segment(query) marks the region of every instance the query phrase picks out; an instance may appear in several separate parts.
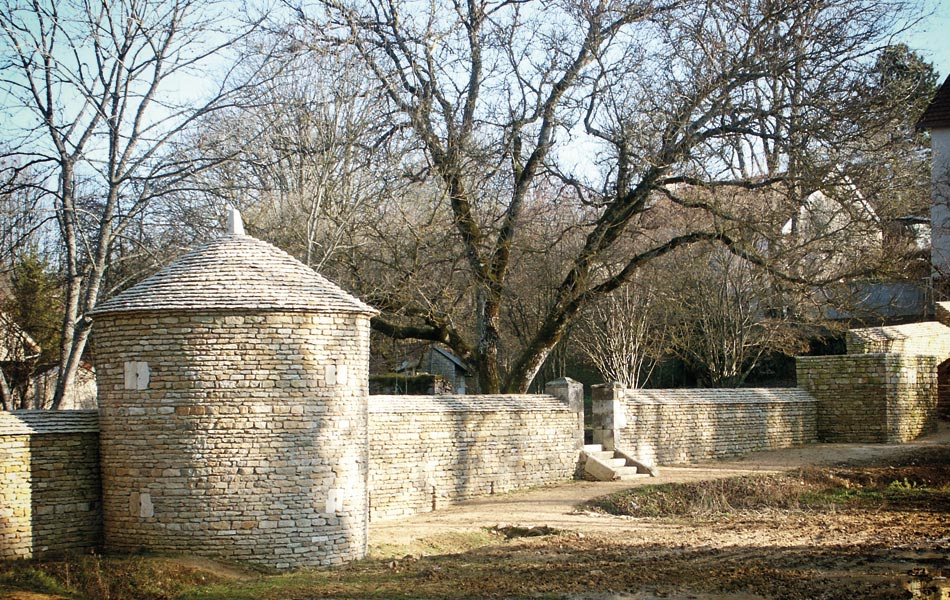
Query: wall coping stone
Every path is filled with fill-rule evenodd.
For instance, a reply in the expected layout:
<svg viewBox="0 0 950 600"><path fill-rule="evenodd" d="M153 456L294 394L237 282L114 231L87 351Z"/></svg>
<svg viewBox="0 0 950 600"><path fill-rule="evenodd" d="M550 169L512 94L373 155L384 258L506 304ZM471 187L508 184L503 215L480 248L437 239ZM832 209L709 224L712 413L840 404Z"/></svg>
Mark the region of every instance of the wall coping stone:
<svg viewBox="0 0 950 600"><path fill-rule="evenodd" d="M461 412L533 411L538 410L569 410L568 404L553 396L543 395L444 395L436 396L370 395L369 400L369 412L378 414L391 413Z"/></svg>
<svg viewBox="0 0 950 600"><path fill-rule="evenodd" d="M936 321L920 322L900 325L852 329L847 332L859 340L872 341L901 340L916 337L950 334L950 328Z"/></svg>
<svg viewBox="0 0 950 600"><path fill-rule="evenodd" d="M809 392L796 388L752 388L730 389L695 388L678 388L674 389L651 389L625 390L625 400L639 404L710 404L750 404L813 403L818 401Z"/></svg>
<svg viewBox="0 0 950 600"><path fill-rule="evenodd" d="M10 412L0 411L0 435L34 435L84 433L99 433L99 414L97 410L42 411L38 410L19 410Z"/></svg>
<svg viewBox="0 0 950 600"><path fill-rule="evenodd" d="M877 352L875 353L841 354L813 356L799 356L795 357L796 362L817 362L837 360L844 360L853 361L858 360L869 361L885 359L899 360L907 356L905 353L889 352ZM914 356L930 356L928 355L911 355Z"/></svg>
<svg viewBox="0 0 950 600"><path fill-rule="evenodd" d="M889 352L910 355L946 355L948 345L950 345L950 327L936 321L923 322L899 325L851 329L846 333L848 354L861 354L868 350L879 352Z"/></svg>

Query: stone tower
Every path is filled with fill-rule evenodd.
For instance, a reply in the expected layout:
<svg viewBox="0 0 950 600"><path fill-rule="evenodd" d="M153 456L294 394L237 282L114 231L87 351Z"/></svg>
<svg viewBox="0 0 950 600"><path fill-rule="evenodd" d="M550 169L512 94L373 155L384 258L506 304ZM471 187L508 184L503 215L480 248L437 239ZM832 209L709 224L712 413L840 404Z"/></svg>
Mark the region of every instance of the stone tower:
<svg viewBox="0 0 950 600"><path fill-rule="evenodd" d="M99 394L105 542L108 549L183 552L246 561L278 569L342 563L365 555L368 519L367 470L367 392L370 317L376 312L276 247L244 234L238 216L229 234L189 252L152 277L100 305L93 311Z"/></svg>

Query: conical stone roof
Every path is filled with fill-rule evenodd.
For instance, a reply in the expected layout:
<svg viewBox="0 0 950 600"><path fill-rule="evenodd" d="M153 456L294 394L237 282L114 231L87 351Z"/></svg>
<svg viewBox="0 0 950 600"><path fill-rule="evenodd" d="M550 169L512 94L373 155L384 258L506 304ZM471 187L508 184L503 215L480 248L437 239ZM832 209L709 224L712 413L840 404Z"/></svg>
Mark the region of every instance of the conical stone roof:
<svg viewBox="0 0 950 600"><path fill-rule="evenodd" d="M378 314L376 310L352 296L290 255L270 244L247 235L228 234L188 252L152 276L99 305L90 313L94 316L110 313L207 310L218 311L285 311Z"/></svg>

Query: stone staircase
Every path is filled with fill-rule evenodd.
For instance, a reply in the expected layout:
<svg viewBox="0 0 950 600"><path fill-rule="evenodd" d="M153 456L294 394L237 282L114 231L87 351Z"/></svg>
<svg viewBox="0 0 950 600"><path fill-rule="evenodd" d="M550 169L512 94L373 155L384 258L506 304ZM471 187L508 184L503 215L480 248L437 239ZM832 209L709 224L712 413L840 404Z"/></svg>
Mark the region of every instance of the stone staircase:
<svg viewBox="0 0 950 600"><path fill-rule="evenodd" d="M584 474L596 481L630 480L647 477L653 477L657 475L657 469L644 464L621 450L605 450L601 444L584 445L582 455Z"/></svg>

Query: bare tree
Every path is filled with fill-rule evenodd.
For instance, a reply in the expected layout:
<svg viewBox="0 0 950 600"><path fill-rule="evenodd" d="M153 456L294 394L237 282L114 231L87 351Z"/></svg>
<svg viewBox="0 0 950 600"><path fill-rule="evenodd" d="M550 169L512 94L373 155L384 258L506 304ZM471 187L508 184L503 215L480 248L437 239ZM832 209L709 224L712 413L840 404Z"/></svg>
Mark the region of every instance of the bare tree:
<svg viewBox="0 0 950 600"><path fill-rule="evenodd" d="M668 317L665 313L670 300L662 295L662 288L653 277L649 282L642 272L618 290L592 304L581 319L580 331L572 338L590 360L606 382L618 382L628 389L640 388L646 381L665 351L667 321Z"/></svg>
<svg viewBox="0 0 950 600"><path fill-rule="evenodd" d="M696 373L702 384L714 387L740 387L763 358L773 353L796 354L804 349L805 330L797 319L799 305L772 282L766 271L716 247L696 246L685 256L681 256L674 274L669 306L671 317L669 332L669 349Z"/></svg>
<svg viewBox="0 0 950 600"><path fill-rule="evenodd" d="M48 225L53 213L44 206L44 194L33 170L21 166L17 160L0 158L0 172L5 177L0 182L0 272L4 275L9 274L17 260L18 256L24 251L45 251L50 244L50 229ZM0 150L0 156L6 154Z"/></svg>
<svg viewBox="0 0 950 600"><path fill-rule="evenodd" d="M78 368L92 323L86 315L99 299L104 279L112 261L114 244L134 220L142 216L152 202L210 163L194 157L183 160L169 152L172 142L202 117L228 106L248 80L237 81L226 65L225 51L253 31L257 24L240 24L230 15L234 4L207 0L5 0L0 12L3 75L0 84L12 106L19 137L8 142L18 163L45 175L43 191L54 208L63 246L65 296L59 376L53 407L57 409ZM219 67L217 76L209 77L214 67Z"/></svg>
<svg viewBox="0 0 950 600"><path fill-rule="evenodd" d="M369 202L381 202L385 195L391 161L386 153L396 145L381 145L390 133L375 92L367 83L359 62L343 53L303 54L292 47L280 62L246 53L245 61L260 63L269 76L247 97L247 102L205 120L181 150L188 155L233 157L195 176L190 189L170 203L169 214L188 227L223 213L220 209L227 205L241 208L248 226L255 234L284 248L315 269L339 268L347 251L359 242L360 222L372 209Z"/></svg>
<svg viewBox="0 0 950 600"><path fill-rule="evenodd" d="M444 342L476 367L481 391L524 391L584 307L628 283L643 264L698 242L716 241L741 258L767 267L791 263L760 256L747 214L715 199L700 202L677 194L677 184L746 189L782 183L787 190L785 216L815 188L841 180L835 144L856 131L835 128L839 106L868 75L866 58L899 26L908 6L899 1L869 4L852 0L757 2L742 0L541 3L480 0L421 4L394 0L322 0L310 11L300 6L301 19L312 26L313 44L329 48L347 47L358 54L385 95L393 127L411 134L423 173L437 182L450 209L453 241L465 260L465 300L449 306L430 298L408 304L382 293L376 303L386 311L373 325L385 334ZM502 326L511 270L518 270L516 240L526 223L525 201L547 184L558 190L554 203L583 217L581 242L566 260L528 340L505 357ZM681 219L675 229L652 218L659 203L702 217ZM472 308L473 330L462 329L453 315L458 304ZM808 253L805 242L781 250L789 256ZM806 278L792 270L786 277L804 283Z"/></svg>

